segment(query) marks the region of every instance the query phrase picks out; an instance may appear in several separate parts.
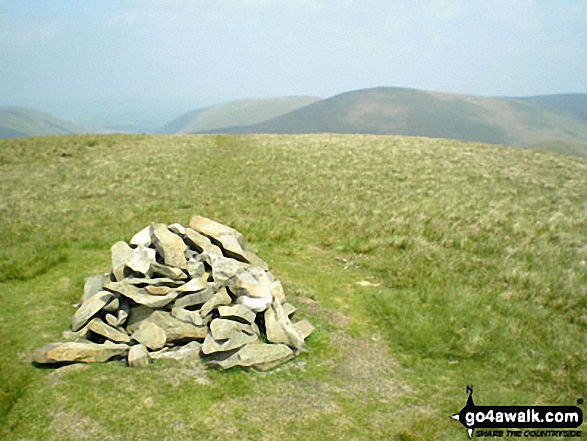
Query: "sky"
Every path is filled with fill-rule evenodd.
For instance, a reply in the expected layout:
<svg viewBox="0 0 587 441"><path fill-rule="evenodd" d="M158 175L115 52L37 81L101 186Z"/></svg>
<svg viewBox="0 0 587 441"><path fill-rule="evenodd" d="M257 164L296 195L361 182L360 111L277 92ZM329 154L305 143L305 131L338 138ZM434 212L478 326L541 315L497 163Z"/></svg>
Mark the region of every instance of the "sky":
<svg viewBox="0 0 587 441"><path fill-rule="evenodd" d="M543 94L587 92L587 0L161 0L0 0L0 105L30 105L71 101L180 102L191 108L235 99L297 95L329 96L356 89L384 86L393 86L486 96L523 96Z"/></svg>

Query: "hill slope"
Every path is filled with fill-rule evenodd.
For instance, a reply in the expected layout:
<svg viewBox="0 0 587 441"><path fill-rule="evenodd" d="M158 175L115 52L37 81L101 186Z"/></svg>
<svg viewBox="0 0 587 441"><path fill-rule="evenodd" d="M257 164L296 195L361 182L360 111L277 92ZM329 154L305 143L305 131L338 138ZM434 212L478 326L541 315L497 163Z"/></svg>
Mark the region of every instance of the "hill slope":
<svg viewBox="0 0 587 441"><path fill-rule="evenodd" d="M476 404L572 405L587 391L587 302L587 246L587 160L511 148L416 137L347 135L249 136L125 136L29 138L0 141L0 216L0 317L0 440L138 439L391 440L466 440L465 428L448 418L466 403L465 385L474 383ZM265 374L240 369L229 373L204 369L196 358L183 364L161 359L142 369L128 368L124 361L50 369L36 369L26 358L34 348L63 339L87 277L111 268L110 247L153 222L186 224L193 214L200 214L236 228L284 284L287 300L298 309L294 319L308 318L316 328L299 358Z"/></svg>
<svg viewBox="0 0 587 441"><path fill-rule="evenodd" d="M159 130L160 133L172 134L177 133L192 133L203 132L227 127L249 125L259 123L284 114L318 101L319 97L305 96L293 96L268 99L255 99L239 100L195 110L187 113L172 121Z"/></svg>
<svg viewBox="0 0 587 441"><path fill-rule="evenodd" d="M550 110L571 115L587 123L587 94L555 94L553 95L545 95L526 97L515 98L529 103L539 105Z"/></svg>
<svg viewBox="0 0 587 441"><path fill-rule="evenodd" d="M112 133L111 131L101 128L76 124L61 119L55 118L48 114L36 110L19 107L0 107L0 138L8 138L32 136L54 135L83 134L92 133L97 134Z"/></svg>
<svg viewBox="0 0 587 441"><path fill-rule="evenodd" d="M571 142L587 142L587 124L576 117L529 102L504 98L490 98L452 94L448 94L401 88L375 88L348 92L314 103L281 116L255 125L217 129L211 132L226 133L344 133L421 136L523 146L545 141L560 140Z"/></svg>

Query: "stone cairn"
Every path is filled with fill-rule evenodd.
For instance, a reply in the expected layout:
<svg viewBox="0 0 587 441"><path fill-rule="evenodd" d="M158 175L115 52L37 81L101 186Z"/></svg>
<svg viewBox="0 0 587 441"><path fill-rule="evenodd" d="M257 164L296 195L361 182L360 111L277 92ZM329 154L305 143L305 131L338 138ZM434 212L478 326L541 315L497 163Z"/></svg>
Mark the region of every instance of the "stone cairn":
<svg viewBox="0 0 587 441"><path fill-rule="evenodd" d="M234 229L200 216L193 216L187 229L181 225L152 224L135 235L129 242L117 242L111 247L112 269L110 273L88 278L70 330L64 333L65 342L49 344L33 352L33 361L40 364L82 362L87 363L126 358L129 366L140 367L155 359L200 360L208 365L228 369L234 366L250 367L260 370L268 370L294 357L303 349L304 340L312 333L313 327L306 319L293 324L290 317L296 309L286 301L281 283L270 272L266 263L245 247L243 236Z"/></svg>

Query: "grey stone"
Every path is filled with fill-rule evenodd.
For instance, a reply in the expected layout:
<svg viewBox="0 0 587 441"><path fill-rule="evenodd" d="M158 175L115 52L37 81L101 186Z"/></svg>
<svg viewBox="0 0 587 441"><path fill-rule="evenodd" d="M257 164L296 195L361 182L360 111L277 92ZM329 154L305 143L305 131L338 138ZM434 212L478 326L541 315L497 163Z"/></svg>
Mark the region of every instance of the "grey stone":
<svg viewBox="0 0 587 441"><path fill-rule="evenodd" d="M246 260L244 247L245 249L244 237L237 231L232 228L219 223L204 217L196 215L191 218L190 223L190 227L197 232L207 237L214 243L222 248L228 257L235 257L241 260Z"/></svg>
<svg viewBox="0 0 587 441"><path fill-rule="evenodd" d="M296 309L293 305L289 303L284 303L286 304L282 304L283 309L286 316L288 316L291 320L291 316L295 313Z"/></svg>
<svg viewBox="0 0 587 441"><path fill-rule="evenodd" d="M177 297L178 293L175 291L170 291L166 296L156 296L148 294L147 292L128 283L120 282L110 282L103 286L107 289L118 293L132 300L137 303L153 308L161 308L173 301Z"/></svg>
<svg viewBox="0 0 587 441"><path fill-rule="evenodd" d="M78 309L72 319L72 331L79 331L89 320L114 298L114 294L106 291L102 291L95 294L86 300Z"/></svg>
<svg viewBox="0 0 587 441"><path fill-rule="evenodd" d="M175 307L182 308L203 304L213 297L214 293L213 288L209 288L192 294L188 294L176 300L174 304Z"/></svg>
<svg viewBox="0 0 587 441"><path fill-rule="evenodd" d="M205 273L197 279L193 279L182 285L177 288L177 292L189 293L193 293L201 291L207 288L208 284L207 280L209 274Z"/></svg>
<svg viewBox="0 0 587 441"><path fill-rule="evenodd" d="M47 345L34 351L32 358L35 363L48 364L66 362L82 362L86 363L99 362L103 362L113 357L125 355L130 349L129 345L119 344L114 344L109 342L102 344L75 342L68 342L64 343L55 343Z"/></svg>
<svg viewBox="0 0 587 441"><path fill-rule="evenodd" d="M152 243L151 235L152 227L148 226L133 236L129 242L132 245L141 245L146 247L150 247Z"/></svg>
<svg viewBox="0 0 587 441"><path fill-rule="evenodd" d="M202 346L202 353L206 355L218 352L225 352L237 349L247 344L258 341L257 335L250 335L235 329L227 340L222 342L219 342L214 339L211 334L207 335Z"/></svg>
<svg viewBox="0 0 587 441"><path fill-rule="evenodd" d="M168 227L169 230L175 234L182 236L186 234L186 229L182 225L178 223L173 223L175 224L170 224Z"/></svg>
<svg viewBox="0 0 587 441"><path fill-rule="evenodd" d="M130 367L144 367L148 366L149 362L149 355L146 347L142 344L138 344L131 347L129 351L127 360Z"/></svg>
<svg viewBox="0 0 587 441"><path fill-rule="evenodd" d="M235 276L235 281L230 287L231 291L235 293L238 296L246 296L254 298L263 298L272 299L272 283L265 271L255 267L251 267L242 271Z"/></svg>
<svg viewBox="0 0 587 441"><path fill-rule="evenodd" d="M220 316L226 318L239 318L244 320L252 324L255 322L256 314L244 305L233 305L231 306L219 306L218 311Z"/></svg>
<svg viewBox="0 0 587 441"><path fill-rule="evenodd" d="M174 306L171 311L171 316L187 323L192 324L199 327L206 326L210 322L211 318L210 316L206 317L202 317L200 311L191 311L183 308L179 308Z"/></svg>
<svg viewBox="0 0 587 441"><path fill-rule="evenodd" d="M152 262L146 275L151 278L157 278L154 276L158 276L175 280L183 280L187 278L186 274L180 269L166 265L161 264L157 262Z"/></svg>
<svg viewBox="0 0 587 441"><path fill-rule="evenodd" d="M187 269L189 276L193 279L201 277L206 271L205 272L205 267L203 263L198 261L193 258L189 258L188 261L187 265Z"/></svg>
<svg viewBox="0 0 587 441"><path fill-rule="evenodd" d="M158 296L164 296L170 293L171 290L172 289L166 286L151 285L147 285L144 289L148 294Z"/></svg>
<svg viewBox="0 0 587 441"><path fill-rule="evenodd" d="M124 332L109 325L105 323L99 318L95 318L90 321L88 326L89 330L106 338L115 342L122 343L126 343L130 342L130 337Z"/></svg>
<svg viewBox="0 0 587 441"><path fill-rule="evenodd" d="M200 253L209 251L209 250L212 245L211 241L206 237L201 234L190 228L186 228L185 237L185 241L191 249Z"/></svg>
<svg viewBox="0 0 587 441"><path fill-rule="evenodd" d="M105 315L105 318L106 322L112 326L117 326L119 325L119 321L117 315L111 314L113 313L109 313Z"/></svg>
<svg viewBox="0 0 587 441"><path fill-rule="evenodd" d="M203 304L199 312L204 317L208 316L213 310L220 306L229 305L233 301L225 288L222 288L214 294L210 299Z"/></svg>
<svg viewBox="0 0 587 441"><path fill-rule="evenodd" d="M271 294L272 297L276 297L283 304L285 301L285 295L283 287L280 281L278 280L274 280L272 281L271 282L271 286L270 290ZM266 274L269 276L270 274L271 273Z"/></svg>
<svg viewBox="0 0 587 441"><path fill-rule="evenodd" d="M220 341L229 339L235 330L250 335L255 335L259 336L260 332L256 324L246 324L227 319L215 318L210 324L210 330L213 340Z"/></svg>
<svg viewBox="0 0 587 441"><path fill-rule="evenodd" d="M119 241L114 244L111 248L111 255L112 269L115 270L120 268L124 268L128 262L132 259L133 255L133 250L127 243L123 241Z"/></svg>
<svg viewBox="0 0 587 441"><path fill-rule="evenodd" d="M188 248L180 236L169 231L166 225L162 224L152 224L152 238L153 244L166 265L173 266L183 269L186 269L186 263L185 252Z"/></svg>
<svg viewBox="0 0 587 441"><path fill-rule="evenodd" d="M227 358L218 360L211 359L208 363L219 366L224 369L228 369L235 366L250 367L263 371L268 370L294 357L294 353L288 346L281 344L248 344Z"/></svg>
<svg viewBox="0 0 587 441"><path fill-rule="evenodd" d="M313 332L315 328L314 328L308 320L304 319L293 324L294 327L304 340Z"/></svg>
<svg viewBox="0 0 587 441"><path fill-rule="evenodd" d="M304 342L304 338L303 338L287 316L280 302L277 298L274 298L271 307L275 313L275 317L277 322L282 328L289 341L287 344L293 349L296 353L302 350Z"/></svg>
<svg viewBox="0 0 587 441"><path fill-rule="evenodd" d="M107 281L108 277L104 275L96 275L87 278L84 285L84 291L81 300L82 303L90 297L98 292L102 291L102 287L103 283Z"/></svg>
<svg viewBox="0 0 587 441"><path fill-rule="evenodd" d="M167 337L166 343L169 343L181 340L194 339L204 339L207 333L207 326L198 327L175 318L171 316L169 312L149 309L151 308L140 307L138 308L132 308L130 316L128 320L127 329L132 332L146 322L150 322L155 324L159 327L164 330Z"/></svg>
<svg viewBox="0 0 587 441"><path fill-rule="evenodd" d="M271 298L254 298L246 296L241 296L237 298L237 303L246 307L256 313L262 312L268 309L272 302Z"/></svg>
<svg viewBox="0 0 587 441"><path fill-rule="evenodd" d="M187 343L186 345L174 348L165 348L159 351L153 352L149 354L152 359L171 359L180 362L195 361L199 361L200 357L201 349L201 344L195 341Z"/></svg>
<svg viewBox="0 0 587 441"><path fill-rule="evenodd" d="M103 309L108 312L113 312L118 310L120 306L120 302L118 298L114 297L107 305L105 305Z"/></svg>
<svg viewBox="0 0 587 441"><path fill-rule="evenodd" d="M212 276L215 282L222 284L228 284L244 269L241 263L233 259L214 255L210 255L210 264L212 268Z"/></svg>
<svg viewBox="0 0 587 441"><path fill-rule="evenodd" d="M167 338L165 331L154 323L150 321L146 321L141 324L137 330L133 332L132 337L133 339L149 348L149 349L156 350L161 348L165 345Z"/></svg>
<svg viewBox="0 0 587 441"><path fill-rule="evenodd" d="M156 263L156 252L154 249L146 247L142 245L138 245L132 252L131 258L125 263L131 270L144 274L148 274L150 267L151 263Z"/></svg>

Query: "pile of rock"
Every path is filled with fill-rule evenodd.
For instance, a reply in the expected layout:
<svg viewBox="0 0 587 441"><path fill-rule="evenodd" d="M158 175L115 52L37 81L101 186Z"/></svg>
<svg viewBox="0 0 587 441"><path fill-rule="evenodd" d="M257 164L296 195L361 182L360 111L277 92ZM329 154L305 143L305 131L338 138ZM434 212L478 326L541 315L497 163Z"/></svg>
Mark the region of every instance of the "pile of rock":
<svg viewBox="0 0 587 441"><path fill-rule="evenodd" d="M252 367L259 370L267 370L292 358L301 351L305 340L314 329L306 319L292 324L290 317L296 309L286 301L281 283L271 274L266 263L245 247L243 236L234 229L200 216L193 216L187 229L181 225L153 224L136 234L129 242L118 242L112 246L112 272L91 277L85 283L83 296L72 321L71 329L63 335L71 341L51 344L36 350L32 357L35 363L100 362L115 358L126 358L129 366L144 366L154 359L201 359L204 363L227 369L234 366Z"/></svg>

